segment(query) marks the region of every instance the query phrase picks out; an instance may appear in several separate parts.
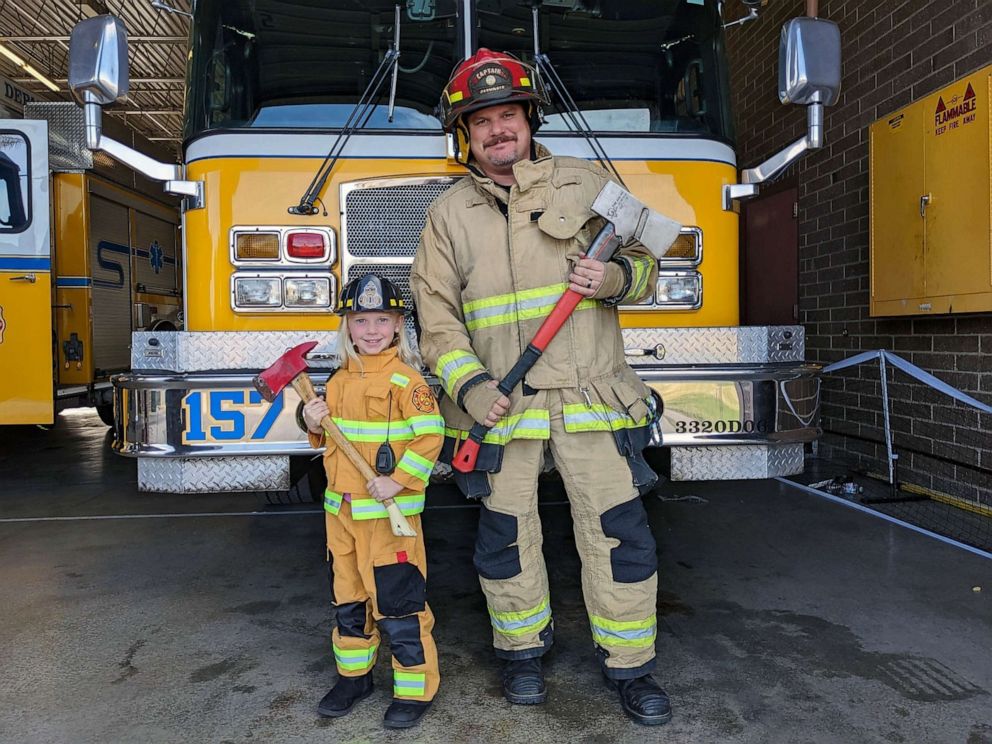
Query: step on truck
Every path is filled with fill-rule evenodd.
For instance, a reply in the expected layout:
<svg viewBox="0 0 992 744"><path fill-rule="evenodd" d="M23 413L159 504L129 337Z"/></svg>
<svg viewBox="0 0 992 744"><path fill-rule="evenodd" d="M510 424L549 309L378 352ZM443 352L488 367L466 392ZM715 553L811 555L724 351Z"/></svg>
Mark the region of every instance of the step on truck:
<svg viewBox="0 0 992 744"><path fill-rule="evenodd" d="M431 201L465 175L434 112L454 65L481 47L509 51L536 66L554 97L537 138L554 153L596 160L616 171L639 200L686 226L660 267L656 291L640 304L619 310L628 360L665 403L654 441L670 450L673 479L760 478L801 472L805 445L819 435L817 369L805 361L802 327L745 327L740 324L738 205L822 140L824 108L837 98L840 38L835 24L812 17L793 18L782 30L779 91L782 101L807 106L808 132L766 162L740 171L735 153L721 1L674 0L615 2L480 0L301 4L276 0L198 0L193 9L181 166L145 162L101 131L100 106L114 102L126 85L126 28L109 15L83 21L72 34L70 83L86 113L88 144L164 182L166 191L183 196L185 329L179 333L135 332L130 372L115 378L116 451L138 460L138 488L158 492L289 489L291 461L315 456L300 425L300 402L289 390L269 405L252 387L252 377L292 345L317 340L310 371L318 385L334 368L335 296L344 282L372 271L391 278L409 298L408 273Z"/></svg>

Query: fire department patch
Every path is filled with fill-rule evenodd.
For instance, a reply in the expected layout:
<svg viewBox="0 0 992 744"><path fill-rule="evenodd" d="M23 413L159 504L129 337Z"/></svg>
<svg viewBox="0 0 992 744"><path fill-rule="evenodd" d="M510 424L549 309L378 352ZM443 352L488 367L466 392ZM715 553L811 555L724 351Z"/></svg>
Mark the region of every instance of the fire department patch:
<svg viewBox="0 0 992 744"><path fill-rule="evenodd" d="M436 405L434 396L428 385L420 385L412 392L412 400L415 407L420 411L426 413L430 413L434 411Z"/></svg>
<svg viewBox="0 0 992 744"><path fill-rule="evenodd" d="M362 292L358 298L357 303L360 308L379 308L383 305L382 296L378 291L377 282L369 281L365 286Z"/></svg>

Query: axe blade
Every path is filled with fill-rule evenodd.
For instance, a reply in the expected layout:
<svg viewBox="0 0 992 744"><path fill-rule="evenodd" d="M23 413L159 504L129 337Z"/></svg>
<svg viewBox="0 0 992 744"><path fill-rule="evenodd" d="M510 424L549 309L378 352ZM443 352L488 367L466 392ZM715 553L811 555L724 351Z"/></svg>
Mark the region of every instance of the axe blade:
<svg viewBox="0 0 992 744"><path fill-rule="evenodd" d="M272 402L294 378L307 370L306 354L316 347L318 342L314 341L301 344L287 351L282 355L271 365L256 376L253 381L256 388L266 401Z"/></svg>
<svg viewBox="0 0 992 744"><path fill-rule="evenodd" d="M679 223L649 208L617 183L610 181L603 188L591 206L592 211L604 218L614 225L615 230L625 244L634 239L638 240L657 258L663 257L677 238L682 226Z"/></svg>

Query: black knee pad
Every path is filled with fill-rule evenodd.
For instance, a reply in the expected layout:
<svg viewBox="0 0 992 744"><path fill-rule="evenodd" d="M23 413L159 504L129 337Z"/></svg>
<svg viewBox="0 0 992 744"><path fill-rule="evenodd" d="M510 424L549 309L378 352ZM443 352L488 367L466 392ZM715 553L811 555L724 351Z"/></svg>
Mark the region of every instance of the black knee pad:
<svg viewBox="0 0 992 744"><path fill-rule="evenodd" d="M656 544L647 522L647 515L639 497L611 508L600 516L603 531L606 536L619 540L620 544L611 550L610 558L613 580L619 583L634 583L648 579L657 572L657 559Z"/></svg>
<svg viewBox="0 0 992 744"><path fill-rule="evenodd" d="M338 605L336 609L336 618L338 630L342 636L364 638L370 637L365 633L367 614L367 602L353 602Z"/></svg>
<svg viewBox="0 0 992 744"><path fill-rule="evenodd" d="M405 617L393 618L395 617L384 618L378 622L379 627L389 636L390 646L394 658L404 667L410 667L425 664L425 657L423 645L421 641L419 619L415 614Z"/></svg>
<svg viewBox="0 0 992 744"><path fill-rule="evenodd" d="M387 617L401 617L423 611L426 605L426 581L419 568L412 563L399 562L373 566L376 591L376 602L380 614Z"/></svg>
<svg viewBox="0 0 992 744"><path fill-rule="evenodd" d="M522 572L518 548L515 544L518 536L518 525L516 517L489 510L483 505L480 510L480 516L473 563L481 577L496 580L514 578Z"/></svg>

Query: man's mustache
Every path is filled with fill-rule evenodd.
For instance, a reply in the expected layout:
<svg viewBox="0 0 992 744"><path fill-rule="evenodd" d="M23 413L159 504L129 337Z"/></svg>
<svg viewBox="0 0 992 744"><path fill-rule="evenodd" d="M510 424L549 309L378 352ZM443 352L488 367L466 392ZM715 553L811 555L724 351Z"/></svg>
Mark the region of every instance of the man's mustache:
<svg viewBox="0 0 992 744"><path fill-rule="evenodd" d="M516 142L518 138L514 135L499 135L489 139L484 142L484 148L488 148L506 142Z"/></svg>

